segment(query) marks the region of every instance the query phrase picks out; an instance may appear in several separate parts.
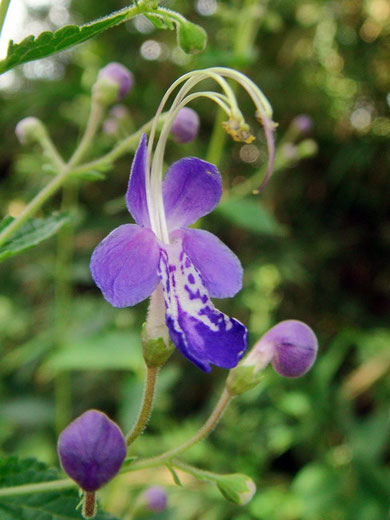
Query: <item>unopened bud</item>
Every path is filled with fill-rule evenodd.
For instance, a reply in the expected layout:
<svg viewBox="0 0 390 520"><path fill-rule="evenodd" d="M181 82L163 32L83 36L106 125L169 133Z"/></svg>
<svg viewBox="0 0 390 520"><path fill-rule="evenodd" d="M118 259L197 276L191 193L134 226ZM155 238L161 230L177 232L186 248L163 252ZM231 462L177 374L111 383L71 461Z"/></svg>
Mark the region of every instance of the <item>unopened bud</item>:
<svg viewBox="0 0 390 520"><path fill-rule="evenodd" d="M47 135L45 127L43 123L38 118L32 117L27 117L18 122L15 128L15 133L19 141L23 145L30 145L41 141Z"/></svg>
<svg viewBox="0 0 390 520"><path fill-rule="evenodd" d="M162 487L158 486L153 486L144 491L142 495L141 499L146 508L150 511L161 512L165 510L167 505L167 495L165 491Z"/></svg>
<svg viewBox="0 0 390 520"><path fill-rule="evenodd" d="M86 493L86 506L88 506L88 499L92 502L92 494L113 478L118 472L126 456L126 443L120 428L103 413L96 410L89 410L72 422L61 434L58 440L58 452L62 468Z"/></svg>
<svg viewBox="0 0 390 520"><path fill-rule="evenodd" d="M177 115L171 128L171 133L175 141L179 143L186 143L192 141L198 135L200 124L200 120L198 114L192 109L188 107L183 107L185 108L180 109Z"/></svg>
<svg viewBox="0 0 390 520"><path fill-rule="evenodd" d="M227 382L228 391L232 395L238 395L254 387L260 382L262 370L271 362L276 372L285 377L295 378L303 376L312 366L316 358L318 347L318 341L312 329L303 322L296 320L287 320L279 323L269 330L255 345L238 366L231 370Z"/></svg>
<svg viewBox="0 0 390 520"><path fill-rule="evenodd" d="M207 42L207 34L203 28L186 20L179 23L177 29L177 36L178 44L185 53L190 54L196 54L204 50L206 46Z"/></svg>
<svg viewBox="0 0 390 520"><path fill-rule="evenodd" d="M131 89L134 83L133 74L124 66L119 63L113 62L107 65L99 71L97 80L93 87L93 94L97 102L98 102L106 106L121 100Z"/></svg>
<svg viewBox="0 0 390 520"><path fill-rule="evenodd" d="M318 144L312 139L305 139L296 145L299 157L302 159L311 157L317 154L318 150Z"/></svg>
<svg viewBox="0 0 390 520"><path fill-rule="evenodd" d="M312 130L313 124L311 117L305 114L301 114L301 115L296 116L291 123L294 129L298 132L302 134L306 134L310 132Z"/></svg>
<svg viewBox="0 0 390 520"><path fill-rule="evenodd" d="M217 479L217 487L225 498L229 501L239 505L247 505L253 497L256 491L256 486L252 479L246 475L237 473L236 474L224 475Z"/></svg>

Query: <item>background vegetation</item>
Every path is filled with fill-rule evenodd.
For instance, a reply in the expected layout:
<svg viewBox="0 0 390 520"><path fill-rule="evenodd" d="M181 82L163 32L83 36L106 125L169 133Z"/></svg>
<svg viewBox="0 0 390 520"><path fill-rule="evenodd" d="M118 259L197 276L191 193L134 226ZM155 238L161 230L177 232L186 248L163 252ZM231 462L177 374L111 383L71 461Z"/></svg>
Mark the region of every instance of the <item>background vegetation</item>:
<svg viewBox="0 0 390 520"><path fill-rule="evenodd" d="M1 154L0 159L1 213L15 216L49 179L37 150L19 145L13 131L18 120L30 115L42 118L65 158L71 155L88 114L90 88L99 69L111 61L119 61L132 70L136 84L125 102L129 113L116 134L100 133L92 154L107 152L117 138L151 119L166 88L185 71L219 64L240 69L259 84L272 104L277 122L278 168L267 189L258 196L251 195L251 177L260 175L265 156L264 140L257 125L254 145L233 144L214 124L217 113L208 102L194 103L202 122L199 138L191 144L168 146L168 163L188 154L216 161L225 181L224 201L217 211L203 220L202 227L214 232L238 254L245 269L244 288L235 299L217 303L249 326L251 344L276 321L291 318L305 320L317 333L320 344L319 359L310 373L300 380L286 381L268 369L262 386L234 401L214 435L188 453L186 460L214 471L248 473L256 482L259 490L247 508L232 507L210 485L183 478L184 488L176 487L166 469L120 477L103 494L103 504L121 519L137 493L152 482L168 486L169 510L152 518L216 520L385 520L389 505L389 400L390 332L388 326L390 300L389 225L390 45L390 8L387 0L284 0L174 1L166 3L206 29L210 38L205 52L188 58L177 47L174 32L157 30L144 19L136 19L58 56L22 65L7 75L0 97ZM142 391L143 372L139 336L147 303L118 311L105 302L91 280L88 265L93 248L111 229L130 220L123 201L132 154L119 159L104 181L83 183L80 189L70 188L68 202L78 222L50 240L0 265L1 292L0 299L0 451L35 457L56 466L56 430L90 407L104 410L127 430L135 416ZM205 419L226 375L216 368L208 377L176 353L161 373L154 414L136 452L154 454L185 440ZM28 9L28 22L54 29L69 21L86 22L125 6L121 1L85 1L69 3L47 2ZM294 117L306 113L313 122L311 132L301 133ZM60 193L41 209L42 217L61 207Z"/></svg>

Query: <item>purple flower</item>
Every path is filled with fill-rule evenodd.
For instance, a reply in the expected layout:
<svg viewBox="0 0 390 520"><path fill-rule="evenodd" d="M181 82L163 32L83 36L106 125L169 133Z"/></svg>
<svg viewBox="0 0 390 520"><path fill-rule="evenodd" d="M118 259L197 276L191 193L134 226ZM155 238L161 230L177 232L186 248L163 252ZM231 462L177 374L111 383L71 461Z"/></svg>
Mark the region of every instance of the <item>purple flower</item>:
<svg viewBox="0 0 390 520"><path fill-rule="evenodd" d="M123 435L118 426L103 413L96 410L91 410L84 413L70 424L61 434L58 441L58 453L63 469L84 491L93 492L99 489L117 474L126 456L126 443Z"/></svg>
<svg viewBox="0 0 390 520"><path fill-rule="evenodd" d="M180 109L171 128L171 133L175 141L179 143L185 143L189 142L195 138L199 132L200 122L198 114L192 108L185 107Z"/></svg>
<svg viewBox="0 0 390 520"><path fill-rule="evenodd" d="M204 371L211 372L210 363L225 368L232 368L240 361L247 347L247 331L243 324L217 310L211 301L209 296L218 298L233 297L242 287L242 267L237 257L215 236L209 232L186 227L211 211L218 205L222 191L221 177L215 166L197 158L185 158L176 162L170 167L160 188L153 191L148 182L146 136L142 136L132 167L126 199L128 209L137 224L125 224L112 231L97 247L92 255L90 267L93 278L108 302L117 307L125 307L134 305L148 297L161 282L165 301L166 321L170 336L177 349L187 358ZM154 231L166 226L169 236L169 244L161 239L162 234Z"/></svg>
<svg viewBox="0 0 390 520"><path fill-rule="evenodd" d="M98 79L104 79L109 81L118 85L118 89L117 100L119 101L124 98L126 94L130 91L134 83L134 79L133 75L126 67L119 63L115 62L111 62L99 71Z"/></svg>
<svg viewBox="0 0 390 520"><path fill-rule="evenodd" d="M279 323L270 329L257 343L244 361L245 365L255 364L259 370L271 361L276 372L285 377L300 377L306 373L312 366L316 358L318 347L318 342L314 333L310 327L301 321L295 320L287 320Z"/></svg>
<svg viewBox="0 0 390 520"><path fill-rule="evenodd" d="M149 488L142 494L142 498L146 506L150 511L161 512L165 510L167 505L167 495L165 491L162 487L158 486L154 486Z"/></svg>

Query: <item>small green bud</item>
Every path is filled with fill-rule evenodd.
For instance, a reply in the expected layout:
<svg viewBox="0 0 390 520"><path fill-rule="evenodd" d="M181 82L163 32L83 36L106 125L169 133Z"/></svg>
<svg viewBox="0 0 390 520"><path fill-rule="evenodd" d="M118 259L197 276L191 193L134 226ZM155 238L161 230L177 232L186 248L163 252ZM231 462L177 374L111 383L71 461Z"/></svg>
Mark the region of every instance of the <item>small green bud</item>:
<svg viewBox="0 0 390 520"><path fill-rule="evenodd" d="M190 54L196 54L203 51L205 49L207 42L207 34L203 28L195 24L185 20L178 25L177 32L177 38L178 44L185 53Z"/></svg>
<svg viewBox="0 0 390 520"><path fill-rule="evenodd" d="M312 139L305 139L296 145L299 157L302 159L311 157L317 154L318 150L318 144Z"/></svg>
<svg viewBox="0 0 390 520"><path fill-rule="evenodd" d="M41 141L47 137L46 129L43 123L38 118L34 117L26 117L17 124L15 129L15 133L19 141L23 145L29 145L41 142Z"/></svg>
<svg viewBox="0 0 390 520"><path fill-rule="evenodd" d="M253 497L256 491L256 486L252 479L246 475L237 473L233 474L225 475L217 480L217 486L222 495L229 501L239 505L247 505Z"/></svg>
<svg viewBox="0 0 390 520"><path fill-rule="evenodd" d="M263 374L257 370L255 365L251 365L247 366L243 365L239 365L231 370L227 379L226 385L228 390L231 395L239 395L257 386L263 377Z"/></svg>
<svg viewBox="0 0 390 520"><path fill-rule="evenodd" d="M154 339L148 338L146 323L144 323L142 329L142 341L143 355L145 362L148 367L160 367L165 364L165 363L174 351L174 345L170 340L167 345L163 338L161 337Z"/></svg>
<svg viewBox="0 0 390 520"><path fill-rule="evenodd" d="M104 106L110 106L118 100L119 88L118 84L105 77L100 77L96 82L93 87L93 95L96 101L100 104Z"/></svg>

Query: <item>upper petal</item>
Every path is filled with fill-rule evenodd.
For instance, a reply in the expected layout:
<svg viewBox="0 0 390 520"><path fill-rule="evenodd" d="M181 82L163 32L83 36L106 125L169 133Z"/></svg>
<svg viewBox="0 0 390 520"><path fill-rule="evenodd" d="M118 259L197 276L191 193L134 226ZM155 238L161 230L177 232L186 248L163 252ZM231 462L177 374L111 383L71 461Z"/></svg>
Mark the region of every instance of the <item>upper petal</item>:
<svg viewBox="0 0 390 520"><path fill-rule="evenodd" d="M185 158L174 163L168 170L163 182L163 194L165 211L169 230L173 230L193 223L201 217L212 211L217 205L221 197L222 191L222 182L221 177L216 167L212 164L197 158Z"/></svg>
<svg viewBox="0 0 390 520"><path fill-rule="evenodd" d="M150 222L147 204L146 189L146 171L147 149L147 144L146 135L143 134L133 160L126 197L126 201L127 207L137 224L150 228Z"/></svg>
<svg viewBox="0 0 390 520"><path fill-rule="evenodd" d="M106 300L115 307L125 307L135 305L150 295L159 283L157 272L160 252L158 244L154 234L151 230L133 224L121 225L112 231L96 248L93 253L90 264L90 268L93 279L102 292Z"/></svg>
<svg viewBox="0 0 390 520"><path fill-rule="evenodd" d="M172 240L179 236L182 240L183 248L190 258L195 267L200 271L203 281L211 297L220 298L232 297L242 289L242 282L243 270L239 259L226 245L213 234L203 230L191 229L180 229L171 234Z"/></svg>
<svg viewBox="0 0 390 520"><path fill-rule="evenodd" d="M200 274L182 248L179 240L170 245L165 245L161 252L159 267L159 276L162 284L166 309L166 321L172 341L181 353L201 369L207 372L211 371L211 364L230 369L236 366L242 357L247 347L247 331L244 325L237 320L227 316L215 308L208 295Z"/></svg>

